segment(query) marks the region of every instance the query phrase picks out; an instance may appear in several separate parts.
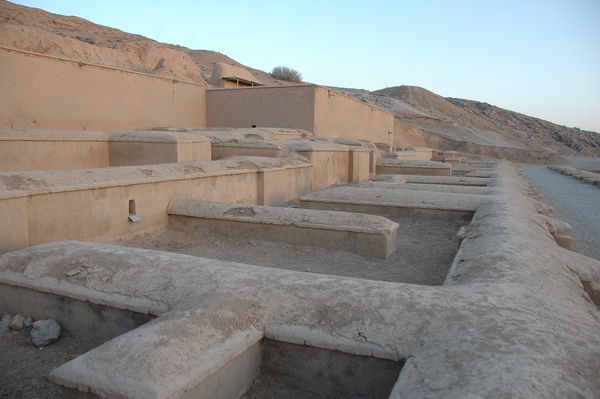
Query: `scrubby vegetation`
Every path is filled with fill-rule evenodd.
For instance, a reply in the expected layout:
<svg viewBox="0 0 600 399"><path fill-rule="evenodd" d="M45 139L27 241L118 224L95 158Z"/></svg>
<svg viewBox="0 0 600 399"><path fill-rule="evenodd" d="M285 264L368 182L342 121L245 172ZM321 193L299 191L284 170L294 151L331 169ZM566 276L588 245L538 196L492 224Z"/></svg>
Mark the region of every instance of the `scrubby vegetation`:
<svg viewBox="0 0 600 399"><path fill-rule="evenodd" d="M275 66L271 74L274 78L292 82L296 82L298 83L302 82L302 74L297 71L291 68L284 66Z"/></svg>

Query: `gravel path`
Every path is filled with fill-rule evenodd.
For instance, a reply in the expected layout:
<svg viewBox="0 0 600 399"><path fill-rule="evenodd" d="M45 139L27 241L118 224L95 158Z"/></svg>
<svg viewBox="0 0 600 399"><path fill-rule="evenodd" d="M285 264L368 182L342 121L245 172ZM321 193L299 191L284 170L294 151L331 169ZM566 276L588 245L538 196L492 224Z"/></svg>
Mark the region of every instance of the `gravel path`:
<svg viewBox="0 0 600 399"><path fill-rule="evenodd" d="M521 167L525 175L536 188L544 197L544 201L555 209L555 217L570 224L573 228L573 249L582 254L600 260L600 187L591 185L567 176L551 171L545 166ZM600 160L572 163L566 166L576 167L589 166L600 166Z"/></svg>

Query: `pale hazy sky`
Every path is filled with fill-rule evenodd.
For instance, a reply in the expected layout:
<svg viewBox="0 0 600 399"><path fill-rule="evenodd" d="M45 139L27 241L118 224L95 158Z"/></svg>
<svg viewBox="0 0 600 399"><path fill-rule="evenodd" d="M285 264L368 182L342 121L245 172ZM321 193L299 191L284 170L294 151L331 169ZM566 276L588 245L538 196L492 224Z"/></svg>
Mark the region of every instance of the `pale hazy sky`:
<svg viewBox="0 0 600 399"><path fill-rule="evenodd" d="M334 0L272 1L266 0L152 1L15 0L20 4L40 8L53 13L78 16L100 24L149 37L157 41L220 52L247 66L270 72L274 66L284 65L300 71L305 81L324 85L373 90L402 85L421 86L439 95L481 101L567 126L600 132L600 0L400 0L340 1Z"/></svg>

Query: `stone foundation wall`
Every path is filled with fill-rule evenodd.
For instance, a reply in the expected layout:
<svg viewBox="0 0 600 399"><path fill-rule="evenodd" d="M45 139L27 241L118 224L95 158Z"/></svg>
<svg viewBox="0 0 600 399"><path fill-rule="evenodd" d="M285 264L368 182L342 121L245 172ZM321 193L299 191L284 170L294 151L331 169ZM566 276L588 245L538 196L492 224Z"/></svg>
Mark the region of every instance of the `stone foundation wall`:
<svg viewBox="0 0 600 399"><path fill-rule="evenodd" d="M260 87L229 89L212 89L207 91L207 127L234 127L239 128L264 127L275 127L305 129L320 137L337 137L366 140L391 144L393 139L394 121L393 114L383 110L361 102L353 98L327 88L315 85L297 85L280 87Z"/></svg>
<svg viewBox="0 0 600 399"><path fill-rule="evenodd" d="M0 129L0 171L21 171L101 168L113 166L123 166L202 161L211 161L211 141L201 136L170 132L133 132L119 133L89 132L18 129Z"/></svg>
<svg viewBox="0 0 600 399"><path fill-rule="evenodd" d="M175 197L182 196L209 201L233 203L278 205L288 199L296 198L310 190L311 164L279 159L272 164L261 162L261 158L244 159L191 163L119 167L107 169L91 169L75 171L0 173L0 216L3 222L0 231L0 253L49 242L63 240L74 240L106 242L168 226L167 204ZM131 213L141 217L141 221L134 222L130 220Z"/></svg>

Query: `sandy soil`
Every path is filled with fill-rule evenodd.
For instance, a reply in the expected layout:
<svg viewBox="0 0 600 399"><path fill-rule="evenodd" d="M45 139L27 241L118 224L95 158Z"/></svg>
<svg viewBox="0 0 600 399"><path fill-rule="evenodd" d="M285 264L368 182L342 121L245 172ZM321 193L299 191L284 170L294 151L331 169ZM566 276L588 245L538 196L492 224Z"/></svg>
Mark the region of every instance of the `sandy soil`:
<svg viewBox="0 0 600 399"><path fill-rule="evenodd" d="M297 271L385 281L427 285L438 285L442 284L458 248L456 233L466 222L460 221L426 220L402 220L398 231L397 250L386 260L361 256L342 251L306 246L291 245L273 242L222 236L210 236L168 228L152 233L140 235L130 239L113 242L119 245L180 253L196 256L222 260Z"/></svg>
<svg viewBox="0 0 600 399"><path fill-rule="evenodd" d="M322 399L327 397L304 391L283 383L274 380L266 376L259 376L240 399L283 399L281 398L290 399Z"/></svg>
<svg viewBox="0 0 600 399"><path fill-rule="evenodd" d="M0 356L2 357L0 371L0 398L9 398L53 399L62 397L62 392L60 387L49 382L46 377L53 369L86 352L101 344L101 343L71 336L65 333L61 334L59 340L41 350L29 342L31 328L27 328L19 332L11 330L0 332Z"/></svg>

